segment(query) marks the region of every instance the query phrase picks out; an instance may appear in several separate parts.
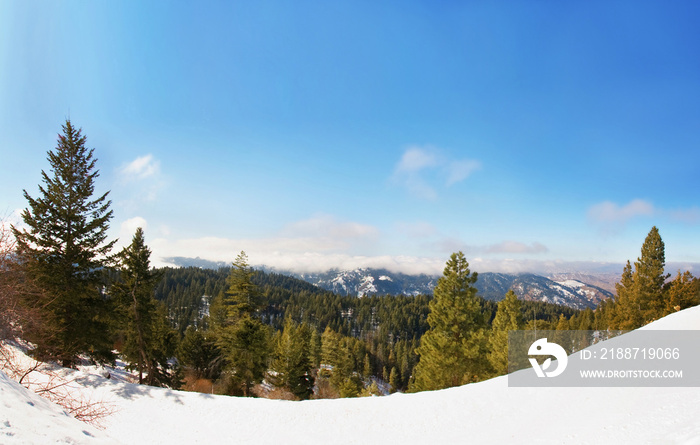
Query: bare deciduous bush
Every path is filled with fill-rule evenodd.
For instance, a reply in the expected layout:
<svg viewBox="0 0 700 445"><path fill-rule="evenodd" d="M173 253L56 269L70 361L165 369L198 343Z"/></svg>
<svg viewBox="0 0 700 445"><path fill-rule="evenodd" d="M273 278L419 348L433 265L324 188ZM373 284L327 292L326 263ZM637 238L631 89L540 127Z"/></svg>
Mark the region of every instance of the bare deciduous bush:
<svg viewBox="0 0 700 445"><path fill-rule="evenodd" d="M27 337L30 332L36 335L45 337L49 335L41 321L41 311L35 304L43 299L38 298L42 290L31 280L26 272L26 263L20 256L16 248L16 243L9 224L4 220L0 218L0 340L14 340Z"/></svg>
<svg viewBox="0 0 700 445"><path fill-rule="evenodd" d="M18 312L20 311L18 286L20 282L16 265L15 250L15 245L14 240L8 226L4 221L0 220L0 340L7 339L13 339L17 337L21 326Z"/></svg>
<svg viewBox="0 0 700 445"><path fill-rule="evenodd" d="M13 379L29 390L61 406L64 410L75 418L99 428L103 427L102 420L115 412L115 408L112 404L102 401L91 400L82 393L77 386L76 379L64 376L57 366L31 359L20 352L18 347L7 342L0 342L0 369Z"/></svg>

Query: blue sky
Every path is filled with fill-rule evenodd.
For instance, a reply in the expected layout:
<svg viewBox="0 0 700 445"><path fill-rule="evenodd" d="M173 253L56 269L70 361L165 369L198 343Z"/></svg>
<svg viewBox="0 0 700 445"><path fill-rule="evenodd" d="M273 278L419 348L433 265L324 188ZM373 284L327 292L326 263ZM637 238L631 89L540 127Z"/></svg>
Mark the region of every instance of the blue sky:
<svg viewBox="0 0 700 445"><path fill-rule="evenodd" d="M700 6L695 2L382 2L205 2L9 1L0 3L0 210L8 219L27 205L21 190L36 196L41 170L48 170L47 156L66 117L82 129L99 160L99 190L111 190L114 214L111 234L127 244L137 225L144 226L156 265L175 255L230 262L244 249L253 263L303 270L377 265L410 272L439 272L452 251L463 250L475 270L565 270L634 260L649 229L657 224L665 242L668 263L700 263L700 27Z"/></svg>

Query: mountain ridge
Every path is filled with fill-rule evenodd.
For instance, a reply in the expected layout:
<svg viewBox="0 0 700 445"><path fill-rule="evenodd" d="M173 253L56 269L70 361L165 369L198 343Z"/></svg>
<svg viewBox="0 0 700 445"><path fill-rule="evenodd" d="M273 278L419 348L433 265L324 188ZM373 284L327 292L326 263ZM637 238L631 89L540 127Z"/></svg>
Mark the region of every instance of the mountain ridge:
<svg viewBox="0 0 700 445"><path fill-rule="evenodd" d="M496 301L502 300L511 288L521 300L540 301L559 304L579 309L595 308L599 302L613 296L611 292L599 286L571 278L567 278L557 281L544 276L530 273L510 274L487 272L479 274L475 286L478 290L478 294L487 300ZM324 273L296 274L287 271L278 273L288 274L340 295L353 295L359 297L370 295L413 295L426 294L431 295L439 277L426 275L408 275L400 273L393 273L385 269L358 268L351 270L333 269Z"/></svg>
<svg viewBox="0 0 700 445"><path fill-rule="evenodd" d="M484 272L478 274L476 286L479 295L488 300L499 302L511 288L521 300L540 301L564 305L578 309L595 308L599 302L612 297L619 275L611 273L598 274L592 273L560 273L547 276L534 273L512 273ZM256 270L280 274L303 280L320 288L344 296L391 295L401 295L414 296L422 294L431 295L440 275L412 275L381 268L331 269L324 272L297 272L264 266L254 266ZM231 267L226 263L208 261L200 258L190 259L180 257L170 259L181 265L188 265L203 268L212 268Z"/></svg>

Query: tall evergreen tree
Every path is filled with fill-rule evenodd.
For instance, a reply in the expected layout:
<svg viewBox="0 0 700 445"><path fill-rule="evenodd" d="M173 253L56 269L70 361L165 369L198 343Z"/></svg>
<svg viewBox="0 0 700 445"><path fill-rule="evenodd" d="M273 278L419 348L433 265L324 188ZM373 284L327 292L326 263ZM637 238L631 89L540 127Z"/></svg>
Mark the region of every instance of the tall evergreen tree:
<svg viewBox="0 0 700 445"><path fill-rule="evenodd" d="M216 340L211 331L206 331L190 326L186 329L185 335L179 345L177 355L179 362L190 371L195 379L205 378L213 380L218 378L221 373L221 352L216 344Z"/></svg>
<svg viewBox="0 0 700 445"><path fill-rule="evenodd" d="M664 284L669 275L665 274L665 245L659 233L658 229L654 226L647 236L642 247L641 255L635 263L635 271L634 280L641 312L642 322L646 324L663 316L666 306L664 299Z"/></svg>
<svg viewBox="0 0 700 445"><path fill-rule="evenodd" d="M442 277L438 280L430 306L428 321L430 328L422 337L420 346L416 351L420 356L420 360L415 369L415 380L409 389L415 391L440 389L460 385L476 380L487 371L485 327L486 323L476 296L477 290L474 285L477 279L477 273L469 271L469 265L462 252L453 254L447 263Z"/></svg>
<svg viewBox="0 0 700 445"><path fill-rule="evenodd" d="M392 367L389 377L390 389L391 393L398 391L401 385L400 379L399 376L398 370L395 365L394 367Z"/></svg>
<svg viewBox="0 0 700 445"><path fill-rule="evenodd" d="M303 400L308 398L313 394L314 380L311 373L310 345L311 331L306 325L298 325L287 318L282 332L276 340L274 358L271 367L274 372L270 377L275 386L286 388L298 398Z"/></svg>
<svg viewBox="0 0 700 445"><path fill-rule="evenodd" d="M321 336L316 329L312 329L310 338L309 351L309 358L313 369L320 367L321 359L322 347L322 343Z"/></svg>
<svg viewBox="0 0 700 445"><path fill-rule="evenodd" d="M655 225L647 236L642 247L640 256L634 264L634 269L628 260L620 281L616 286L617 293L612 310L610 327L624 330L635 329L663 316L667 306L664 296L664 284L669 275L664 274L665 262L665 246Z"/></svg>
<svg viewBox="0 0 700 445"><path fill-rule="evenodd" d="M700 304L700 281L694 277L688 270L682 274L679 270L674 280L667 284L665 290L665 298L666 302L665 315L690 307Z"/></svg>
<svg viewBox="0 0 700 445"><path fill-rule="evenodd" d="M525 324L521 309L521 303L513 291L509 290L506 294L505 299L499 302L496 314L492 324L491 334L489 340L489 347L490 351L488 356L490 363L497 375L508 374L508 331L524 330Z"/></svg>
<svg viewBox="0 0 700 445"><path fill-rule="evenodd" d="M623 270L620 281L615 284L616 290L616 295L613 304L607 306L610 327L614 329L628 330L633 329L642 325L641 312L641 308L637 299L634 279L634 275L630 261L628 260Z"/></svg>
<svg viewBox="0 0 700 445"><path fill-rule="evenodd" d="M170 378L173 373L168 361L174 354L174 332L169 328L165 312L159 309L160 304L153 298L154 289L161 276L150 268L150 249L146 246L143 230L139 227L136 231L131 244L123 249L119 255L121 266L120 281L113 285L111 292L117 306L117 311L120 315L120 332L124 338L123 354L127 362L139 372L139 383L146 383L150 385L168 385L172 383Z"/></svg>
<svg viewBox="0 0 700 445"><path fill-rule="evenodd" d="M226 310L226 314L228 323L233 323L238 318L244 315L253 315L260 309L261 303L261 295L257 286L253 283L252 278L254 273L248 263L248 259L246 253L242 250L233 263L233 267L227 279L228 288L223 296L222 303Z"/></svg>
<svg viewBox="0 0 700 445"><path fill-rule="evenodd" d="M241 393L245 396L250 396L252 387L262 381L266 369L271 348L269 329L258 319L258 313L261 306L261 293L252 280L253 272L249 266L245 252L241 252L233 263L233 267L227 280L228 288L225 292L212 306L212 322L217 331L219 348L222 352L230 380L230 392L234 394Z"/></svg>
<svg viewBox="0 0 700 445"><path fill-rule="evenodd" d="M42 302L29 302L31 307L42 307L43 318L50 335L30 335L30 340L36 344L38 355L60 360L66 366L72 366L80 353L88 353L95 359L103 361L112 359L105 302L102 293L101 270L115 241L106 242L109 222L112 216L107 192L94 199L95 181L99 175L92 149L85 148L86 137L67 120L54 150L47 153L52 175L42 171L43 186L39 186L40 197L35 199L25 190L24 195L30 206L21 213L26 229L13 228L19 252L26 259L29 275L43 290Z"/></svg>
<svg viewBox="0 0 700 445"><path fill-rule="evenodd" d="M228 374L230 378L228 391L232 395L242 395L247 397L252 395L251 391L254 385L261 382L267 369L270 352L270 336L269 329L258 320L246 314L234 324L226 327L220 331L218 345L222 350Z"/></svg>
<svg viewBox="0 0 700 445"><path fill-rule="evenodd" d="M322 364L330 366L330 383L338 392L341 397L356 397L360 395L363 385L361 380L357 371L355 350L359 342L352 338L343 336L327 327L322 336Z"/></svg>

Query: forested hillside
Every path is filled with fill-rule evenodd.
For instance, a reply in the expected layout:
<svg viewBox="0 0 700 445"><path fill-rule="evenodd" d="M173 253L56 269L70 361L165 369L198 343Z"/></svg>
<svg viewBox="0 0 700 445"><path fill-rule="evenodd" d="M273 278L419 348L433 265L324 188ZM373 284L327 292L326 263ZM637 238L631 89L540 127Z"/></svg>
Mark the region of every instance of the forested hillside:
<svg viewBox="0 0 700 445"><path fill-rule="evenodd" d="M260 290L262 303L259 315L261 320L275 331L282 332L286 318L309 327L319 335L328 329L333 335L327 333L324 337L344 344L351 358L348 365L349 374L356 372L368 378L373 376L394 384L394 389L405 390L418 359L415 351L428 328L427 317L432 296L424 295L409 296L397 295L356 297L339 295L322 289L303 280L280 274L256 271L251 274L251 282ZM189 267L159 269L162 278L155 290L155 297L166 304L173 327L184 336L189 326L203 330L209 329L208 316L211 300L224 294L231 268L207 269ZM540 302L522 301L522 313L524 320L533 326L536 319L538 329L555 328L562 317L567 320L585 313L568 307ZM479 298L479 305L486 321L491 324L498 306L496 302Z"/></svg>
<svg viewBox="0 0 700 445"><path fill-rule="evenodd" d="M281 329L285 316L290 316L296 321L309 323L322 331L327 326L348 336L360 336L369 332L380 331L395 337L411 337L422 334L421 319L425 320L428 303L432 297L428 295L406 296L402 295L368 296L361 298L336 294L322 289L303 280L281 274L255 271L251 278L253 283L260 288L265 300L265 307L262 311L264 320L276 329ZM155 297L166 304L173 326L183 333L188 326L202 326L212 298L224 292L231 268L205 269L196 267L168 268L157 269L163 278L155 288ZM581 311L572 308L544 302L522 301L525 320L557 321L561 313L569 318ZM490 320L494 317L498 302L483 298L481 303Z"/></svg>

